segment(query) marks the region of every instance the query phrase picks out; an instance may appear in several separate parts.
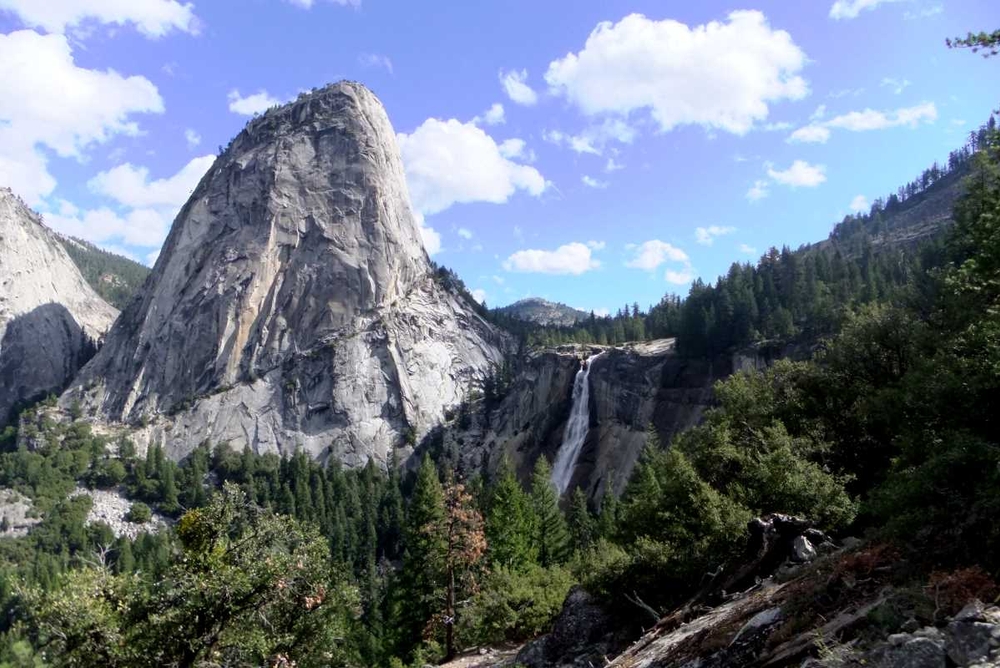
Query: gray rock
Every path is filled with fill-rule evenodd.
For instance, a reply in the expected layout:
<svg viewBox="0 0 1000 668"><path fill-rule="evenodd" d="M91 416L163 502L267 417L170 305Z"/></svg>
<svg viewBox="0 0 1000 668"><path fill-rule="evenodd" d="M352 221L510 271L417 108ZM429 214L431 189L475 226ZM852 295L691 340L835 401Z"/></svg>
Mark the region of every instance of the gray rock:
<svg viewBox="0 0 1000 668"><path fill-rule="evenodd" d="M945 668L946 664L945 650L942 643L926 638L914 638L902 644L887 647L873 664L880 668Z"/></svg>
<svg viewBox="0 0 1000 668"><path fill-rule="evenodd" d="M860 539L856 537L845 537L841 542L841 547L846 550L853 550L858 548L865 542Z"/></svg>
<svg viewBox="0 0 1000 668"><path fill-rule="evenodd" d="M809 562L816 558L817 552L815 548L806 536L797 536L793 542L793 555L795 559L800 562Z"/></svg>
<svg viewBox="0 0 1000 668"><path fill-rule="evenodd" d="M291 452L297 447L319 459L337 458L352 466L373 459L385 465L393 448L404 448L433 429L501 359L509 340L478 316L472 303L434 276L410 204L395 135L381 102L362 85L344 82L318 90L250 122L206 174L175 221L151 276L110 333L104 347L61 400L63 408L78 399L99 422L128 426L138 447L159 442L171 457L181 458L204 440L265 452Z"/></svg>
<svg viewBox="0 0 1000 668"><path fill-rule="evenodd" d="M775 607L759 612L746 623L737 633L731 644L736 644L742 637L756 632L760 630L774 625L782 621L784 617L783 613L780 607Z"/></svg>
<svg viewBox="0 0 1000 668"><path fill-rule="evenodd" d="M984 615L987 609L984 603L978 599L974 599L965 605L953 618L954 621L984 621Z"/></svg>
<svg viewBox="0 0 1000 668"><path fill-rule="evenodd" d="M41 219L7 188L0 188L0 428L13 418L15 409L52 393L59 393L94 352L98 343L117 316L117 311L103 300L90 288L54 233L43 224Z"/></svg>
<svg viewBox="0 0 1000 668"><path fill-rule="evenodd" d="M18 537L27 535L31 528L41 522L31 500L13 489L0 488L0 536L7 537Z"/></svg>
<svg viewBox="0 0 1000 668"><path fill-rule="evenodd" d="M518 654L514 663L529 668L548 668L568 666L606 665L605 657L614 656L628 644L615 629L615 621L599 603L581 587L575 586L569 593L550 633L526 644Z"/></svg>
<svg viewBox="0 0 1000 668"><path fill-rule="evenodd" d="M164 530L168 525L167 519L154 510L149 521L140 525L125 519L133 504L118 491L100 490L92 490L81 487L77 487L69 496L73 497L83 495L89 496L92 501L92 505L84 524L90 526L99 523L105 523L116 537L126 537L134 540L143 532L154 534Z"/></svg>
<svg viewBox="0 0 1000 668"><path fill-rule="evenodd" d="M935 626L926 626L912 633L914 636L928 638L935 641L943 642L945 637L943 632Z"/></svg>
<svg viewBox="0 0 1000 668"><path fill-rule="evenodd" d="M989 623L976 621L963 621L956 618L946 627L947 647L948 656L958 665L963 666L987 659L994 646L992 642L995 625Z"/></svg>

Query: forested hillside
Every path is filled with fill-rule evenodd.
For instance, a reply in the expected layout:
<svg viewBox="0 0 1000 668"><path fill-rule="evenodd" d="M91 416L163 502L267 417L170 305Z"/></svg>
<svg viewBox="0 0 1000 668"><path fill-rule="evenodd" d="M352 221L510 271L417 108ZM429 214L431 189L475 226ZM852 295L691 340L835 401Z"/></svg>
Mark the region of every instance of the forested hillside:
<svg viewBox="0 0 1000 668"><path fill-rule="evenodd" d="M625 622L668 610L691 594L701 576L742 551L749 518L773 512L800 514L829 532L870 533L893 544L911 565L905 575L919 593L932 570L974 569L988 583L1000 567L1000 463L994 407L1000 397L1000 236L1000 148L992 131L966 159L969 172L948 233L917 247L882 248L866 243L858 255L820 249L771 251L756 266L738 265L715 286L695 285L687 301L672 300L644 315L632 307L588 326L673 328L689 354L704 354L766 338L806 334L824 342L813 361L778 363L765 372L741 373L717 385L718 404L702 425L681 435L668 450L653 442L621 499L609 497L592 509L578 489L561 509L543 457L527 491L506 466L495 472L455 472L425 458L417 471L350 470L316 464L301 453L288 460L207 443L178 465L154 448L140 458L127 439L110 442L81 423L55 425L38 409L0 438L0 485L20 492L44 518L28 535L0 540L0 602L4 610L0 666L40 665L44 654L59 665L238 664L296 660L299 665L418 665L481 643L525 640L546 630L574 581L605 598ZM155 509L178 522L163 534L117 539L104 524L85 525L89 500L65 495L77 485L126 493L139 520ZM856 235L875 236L880 212L849 221ZM642 591L641 607L626 593Z"/></svg>
<svg viewBox="0 0 1000 668"><path fill-rule="evenodd" d="M64 247L91 287L106 301L116 308L122 310L144 281L150 272L149 268L135 261L97 247L86 241L70 237L60 237Z"/></svg>
<svg viewBox="0 0 1000 668"><path fill-rule="evenodd" d="M827 240L795 250L786 247L769 249L756 263L735 263L714 284L697 279L685 300L672 293L643 311L638 304L627 305L608 318L591 316L572 327L555 327L521 322L500 311L491 312L496 322L520 335L531 347L573 342L612 345L631 340L677 337L679 349L688 356L711 356L752 345L772 346L776 351L795 339L813 343L839 329L850 309L864 303L899 300L912 292L931 289L925 280L928 271L944 262L944 239L952 220L952 208L962 193L973 158L995 132L996 122L992 115L961 148L951 152L945 166L935 164L888 196L876 199L868 213L848 216L837 224Z"/></svg>

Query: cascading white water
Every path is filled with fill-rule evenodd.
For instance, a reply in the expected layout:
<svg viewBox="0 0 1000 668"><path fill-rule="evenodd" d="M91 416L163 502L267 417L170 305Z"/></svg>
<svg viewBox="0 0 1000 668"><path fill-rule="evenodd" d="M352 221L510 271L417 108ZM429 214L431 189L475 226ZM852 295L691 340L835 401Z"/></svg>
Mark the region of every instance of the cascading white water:
<svg viewBox="0 0 1000 668"><path fill-rule="evenodd" d="M563 442L557 454L552 473L552 481L561 496L568 489L580 452L584 444L589 428L589 375L593 362L601 355L599 353L587 359L576 374L572 394L572 407L565 431Z"/></svg>

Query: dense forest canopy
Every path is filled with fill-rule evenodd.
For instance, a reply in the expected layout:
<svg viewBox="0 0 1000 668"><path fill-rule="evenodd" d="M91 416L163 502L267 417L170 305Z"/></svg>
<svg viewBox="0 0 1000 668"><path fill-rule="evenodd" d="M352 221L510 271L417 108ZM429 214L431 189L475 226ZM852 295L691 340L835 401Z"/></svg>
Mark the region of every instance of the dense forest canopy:
<svg viewBox="0 0 1000 668"><path fill-rule="evenodd" d="M61 239L64 247L89 285L106 301L119 310L123 309L148 276L150 272L149 268L135 261L97 247L83 240L68 237Z"/></svg>

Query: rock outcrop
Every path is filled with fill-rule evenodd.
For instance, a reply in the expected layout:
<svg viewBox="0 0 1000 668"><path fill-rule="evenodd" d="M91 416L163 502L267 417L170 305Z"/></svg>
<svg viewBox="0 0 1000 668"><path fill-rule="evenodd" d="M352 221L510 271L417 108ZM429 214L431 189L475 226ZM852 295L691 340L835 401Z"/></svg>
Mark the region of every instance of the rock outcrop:
<svg viewBox="0 0 1000 668"><path fill-rule="evenodd" d="M379 99L358 83L340 83L312 92L249 123L209 170L177 217L149 280L108 335L107 343L61 402L79 401L99 422L128 424L138 445L161 442L170 456L182 457L204 440L267 452L289 452L299 447L320 460L335 456L350 465L387 460L391 449L413 443L440 422L446 409L462 401L470 385L501 360L506 338L479 317L471 303L435 279L410 204L395 135Z"/></svg>
<svg viewBox="0 0 1000 668"><path fill-rule="evenodd" d="M616 626L614 617L599 601L580 586L575 586L568 594L562 610L556 619L550 632L526 644L519 652L513 662L507 664L532 668L555 668L606 665L608 657L614 657L630 644L627 632Z"/></svg>
<svg viewBox="0 0 1000 668"><path fill-rule="evenodd" d="M572 326L578 322L586 320L591 314L560 303L552 302L541 298L528 297L496 310L500 313L524 321L542 325Z"/></svg>
<svg viewBox="0 0 1000 668"><path fill-rule="evenodd" d="M54 392L59 393L93 354L99 341L111 326L118 313L90 288L54 233L45 226L39 217L8 189L0 187L0 428L13 418L17 408Z"/></svg>
<svg viewBox="0 0 1000 668"><path fill-rule="evenodd" d="M665 445L674 435L698 423L711 402L713 383L733 371L728 359L716 363L682 358L676 354L673 338L611 348L598 346L567 346L533 353L527 358L505 398L482 419L475 420L468 429L452 428L445 436L444 446L460 453L466 467L479 467L485 457L495 465L506 455L527 480L537 457L545 455L553 462L562 443L571 404L573 382L582 358L604 351L594 362L590 375L590 428L575 467L570 489L579 486L593 499L600 500L610 485L620 495L646 443L651 426Z"/></svg>

